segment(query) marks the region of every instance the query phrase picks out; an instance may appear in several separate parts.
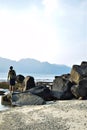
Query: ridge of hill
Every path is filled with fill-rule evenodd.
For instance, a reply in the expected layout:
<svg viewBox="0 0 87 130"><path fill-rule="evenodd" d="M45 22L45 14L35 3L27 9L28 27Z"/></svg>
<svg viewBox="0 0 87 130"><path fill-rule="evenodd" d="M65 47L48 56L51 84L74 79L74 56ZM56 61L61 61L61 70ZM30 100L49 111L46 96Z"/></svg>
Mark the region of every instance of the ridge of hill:
<svg viewBox="0 0 87 130"><path fill-rule="evenodd" d="M71 68L65 65L53 64L52 64L48 62L41 62L35 59L28 58L19 60L19 61L12 60L4 58L1 58L0 56L0 72L7 72L10 66L13 66L14 68L17 72L28 73L38 73L42 74L40 73L45 74L60 74L69 73L71 69Z"/></svg>

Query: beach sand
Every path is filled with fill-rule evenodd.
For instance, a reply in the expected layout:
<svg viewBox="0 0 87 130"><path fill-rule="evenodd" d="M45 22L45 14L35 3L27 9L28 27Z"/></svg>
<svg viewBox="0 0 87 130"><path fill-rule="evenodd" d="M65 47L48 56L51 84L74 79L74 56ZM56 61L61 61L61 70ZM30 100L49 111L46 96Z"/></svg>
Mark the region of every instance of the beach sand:
<svg viewBox="0 0 87 130"><path fill-rule="evenodd" d="M66 100L64 101L57 101L53 103L52 101L49 105L49 103L46 105L38 105L32 106L34 105L28 106L27 106L11 108L8 110L0 112L0 130L87 130L87 101L85 100Z"/></svg>

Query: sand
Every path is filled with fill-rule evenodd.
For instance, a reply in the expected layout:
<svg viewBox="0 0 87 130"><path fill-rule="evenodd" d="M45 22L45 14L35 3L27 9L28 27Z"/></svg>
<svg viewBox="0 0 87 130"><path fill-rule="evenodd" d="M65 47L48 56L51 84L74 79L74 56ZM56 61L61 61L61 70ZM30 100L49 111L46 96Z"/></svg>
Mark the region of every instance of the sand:
<svg viewBox="0 0 87 130"><path fill-rule="evenodd" d="M85 100L69 100L65 101L58 101L54 103L45 105L31 106L27 106L11 108L8 110L1 112L0 113L0 130L87 130L87 101Z"/></svg>

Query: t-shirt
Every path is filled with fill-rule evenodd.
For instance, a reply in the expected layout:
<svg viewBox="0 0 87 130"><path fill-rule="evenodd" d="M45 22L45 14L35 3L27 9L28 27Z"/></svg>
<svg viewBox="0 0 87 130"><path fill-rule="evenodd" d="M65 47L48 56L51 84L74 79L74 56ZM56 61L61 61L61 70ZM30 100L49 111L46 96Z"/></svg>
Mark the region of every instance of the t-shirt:
<svg viewBox="0 0 87 130"><path fill-rule="evenodd" d="M13 70L9 70L8 77L9 81L11 79L16 79L16 72Z"/></svg>

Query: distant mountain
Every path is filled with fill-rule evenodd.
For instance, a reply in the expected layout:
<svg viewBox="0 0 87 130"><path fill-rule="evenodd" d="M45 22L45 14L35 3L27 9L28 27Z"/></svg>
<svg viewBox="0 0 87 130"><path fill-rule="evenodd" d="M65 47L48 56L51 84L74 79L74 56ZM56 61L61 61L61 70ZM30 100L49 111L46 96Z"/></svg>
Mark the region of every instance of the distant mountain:
<svg viewBox="0 0 87 130"><path fill-rule="evenodd" d="M41 62L37 60L28 58L26 59L22 59L18 61L16 61L8 59L2 58L0 56L0 72L8 72L9 67L12 65L16 71L16 72L20 73L18 72L23 73L32 73L47 74L63 74L68 73L70 72L71 68L65 65L51 64L47 62Z"/></svg>

